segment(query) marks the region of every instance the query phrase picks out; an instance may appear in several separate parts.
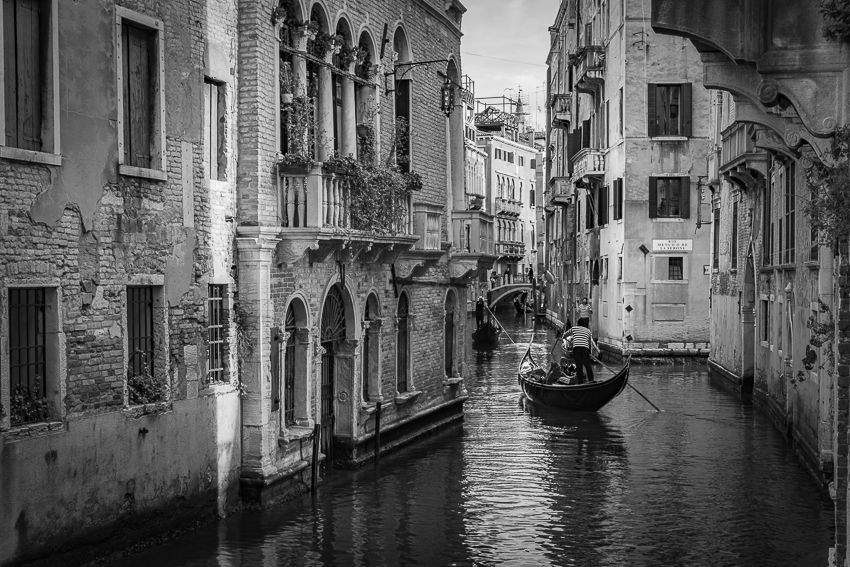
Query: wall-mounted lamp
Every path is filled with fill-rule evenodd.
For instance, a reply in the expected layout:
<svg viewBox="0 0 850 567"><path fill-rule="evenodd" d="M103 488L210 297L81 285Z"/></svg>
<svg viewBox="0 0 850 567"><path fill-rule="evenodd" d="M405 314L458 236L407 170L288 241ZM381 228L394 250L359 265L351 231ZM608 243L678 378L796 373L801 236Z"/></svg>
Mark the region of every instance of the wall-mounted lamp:
<svg viewBox="0 0 850 567"><path fill-rule="evenodd" d="M649 249L643 244L641 244L639 248L640 251L645 255L649 253Z"/></svg>

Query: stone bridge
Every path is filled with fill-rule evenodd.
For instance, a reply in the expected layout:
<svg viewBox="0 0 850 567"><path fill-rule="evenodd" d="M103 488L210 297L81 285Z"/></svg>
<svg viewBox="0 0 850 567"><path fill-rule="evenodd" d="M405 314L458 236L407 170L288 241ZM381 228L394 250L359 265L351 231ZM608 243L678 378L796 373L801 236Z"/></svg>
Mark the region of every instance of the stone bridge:
<svg viewBox="0 0 850 567"><path fill-rule="evenodd" d="M531 296L532 287L531 283L516 283L512 284L508 284L493 288L489 294L489 307L492 309L500 302L507 298L513 298L516 293L527 292Z"/></svg>

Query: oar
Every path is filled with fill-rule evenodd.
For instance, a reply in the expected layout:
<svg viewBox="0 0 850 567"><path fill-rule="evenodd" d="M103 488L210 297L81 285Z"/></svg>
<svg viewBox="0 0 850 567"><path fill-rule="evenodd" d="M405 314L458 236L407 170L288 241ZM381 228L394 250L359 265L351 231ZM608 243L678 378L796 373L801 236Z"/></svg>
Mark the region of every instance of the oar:
<svg viewBox="0 0 850 567"><path fill-rule="evenodd" d="M493 319L499 326L504 332L505 334L508 338L513 344L516 344L514 340L511 338L509 334L505 328L496 317L495 315L485 303L485 306Z"/></svg>
<svg viewBox="0 0 850 567"><path fill-rule="evenodd" d="M660 413L660 409L643 394L635 387L634 387L629 380L627 383L629 387L630 387L648 403L658 412ZM591 355L591 359L604 367L615 374L617 371L606 365L599 360L592 356Z"/></svg>

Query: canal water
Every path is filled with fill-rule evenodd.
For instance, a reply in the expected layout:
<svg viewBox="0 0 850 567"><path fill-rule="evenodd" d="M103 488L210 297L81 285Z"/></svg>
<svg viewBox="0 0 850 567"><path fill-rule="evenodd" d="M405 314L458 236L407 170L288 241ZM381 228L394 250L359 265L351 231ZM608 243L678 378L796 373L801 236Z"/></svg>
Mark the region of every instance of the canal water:
<svg viewBox="0 0 850 567"><path fill-rule="evenodd" d="M596 415L567 415L537 407L522 398L515 377L516 365L532 332L531 322L504 312L499 314L515 344L504 334L498 349L479 353L468 346L468 399L463 423L382 459L381 464L356 471L334 471L315 498L309 496L270 510L242 514L119 562L125 566L390 566L595 565L826 566L834 527L831 503L766 417L710 381L704 367L634 366L631 382L663 411L658 414L630 388ZM545 358L552 331L538 331L537 358Z"/></svg>

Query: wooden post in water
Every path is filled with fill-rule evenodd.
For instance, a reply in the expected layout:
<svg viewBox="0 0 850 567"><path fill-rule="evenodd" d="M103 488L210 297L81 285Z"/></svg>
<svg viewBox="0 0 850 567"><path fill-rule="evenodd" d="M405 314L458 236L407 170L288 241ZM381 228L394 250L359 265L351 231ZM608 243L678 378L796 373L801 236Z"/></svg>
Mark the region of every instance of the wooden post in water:
<svg viewBox="0 0 850 567"><path fill-rule="evenodd" d="M375 434L374 438L375 448L375 458L376 464L380 457L380 423L382 403L381 401L376 402L375 423Z"/></svg>
<svg viewBox="0 0 850 567"><path fill-rule="evenodd" d="M318 477L319 455L321 426L317 423L314 427L312 448L313 446L312 459L312 470L311 489L315 495L315 493Z"/></svg>

